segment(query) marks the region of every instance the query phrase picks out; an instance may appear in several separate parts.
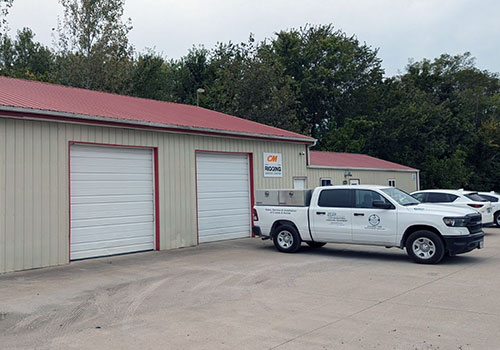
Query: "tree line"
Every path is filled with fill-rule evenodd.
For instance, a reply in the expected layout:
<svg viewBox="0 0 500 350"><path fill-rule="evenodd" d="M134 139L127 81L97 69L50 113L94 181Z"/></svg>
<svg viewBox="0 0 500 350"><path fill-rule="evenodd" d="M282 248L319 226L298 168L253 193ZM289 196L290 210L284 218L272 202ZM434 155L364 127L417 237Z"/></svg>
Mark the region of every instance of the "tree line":
<svg viewBox="0 0 500 350"><path fill-rule="evenodd" d="M138 54L128 40L128 34L132 28L131 21L123 19L124 0L59 0L65 11L56 30L56 42L51 48L36 41L34 32L26 27L12 37L3 29L0 39L0 75L42 81L152 99L190 104L199 102L200 106L318 138L317 150L362 153L421 169L421 188L467 188L479 190L500 190L500 79L498 74L479 69L470 53L455 55L444 54L432 60L410 61L400 74L386 78L377 50L329 24L284 30L258 43L251 34L245 43L219 43L214 48L194 47L180 59L169 59L152 49ZM0 8L1 26L6 27L5 17L13 1L4 1ZM196 93L201 87L205 93Z"/></svg>

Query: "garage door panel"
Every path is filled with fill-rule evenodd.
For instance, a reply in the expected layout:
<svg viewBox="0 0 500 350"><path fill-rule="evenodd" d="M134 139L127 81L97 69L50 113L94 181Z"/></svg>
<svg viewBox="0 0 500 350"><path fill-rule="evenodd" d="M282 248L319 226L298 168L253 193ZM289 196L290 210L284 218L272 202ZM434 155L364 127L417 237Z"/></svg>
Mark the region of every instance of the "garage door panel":
<svg viewBox="0 0 500 350"><path fill-rule="evenodd" d="M245 226L233 226L235 227L230 227L219 229L210 229L205 232L202 243L218 241L222 240L239 238L248 237L248 228Z"/></svg>
<svg viewBox="0 0 500 350"><path fill-rule="evenodd" d="M240 197L236 198L233 198L225 200L223 198L207 199L200 199L199 204L200 208L199 213L205 213L206 211L213 212L215 211L215 213L227 210L242 209L248 212L248 197Z"/></svg>
<svg viewBox="0 0 500 350"><path fill-rule="evenodd" d="M94 146L72 145L70 150L71 192L71 259L76 259L154 249L154 191L152 150Z"/></svg>
<svg viewBox="0 0 500 350"><path fill-rule="evenodd" d="M153 181L153 175L150 173L143 174L125 173L76 173L72 173L71 181L99 181L103 182L110 181L116 182L127 181Z"/></svg>
<svg viewBox="0 0 500 350"><path fill-rule="evenodd" d="M95 227L111 225L129 224L138 223L153 222L155 217L151 214L152 215L143 215L129 216L110 218L83 219L75 220L74 221L72 217L72 228L89 227Z"/></svg>
<svg viewBox="0 0 500 350"><path fill-rule="evenodd" d="M243 207L239 209L237 208L221 210L213 209L215 210L205 210L201 212L199 212L198 216L200 219L207 218L213 218L211 217L222 218L229 217L235 215L247 215L248 213L248 209Z"/></svg>
<svg viewBox="0 0 500 350"><path fill-rule="evenodd" d="M151 168L143 168L135 167L133 168L125 166L106 165L98 167L95 167L90 171L88 167L75 164L72 161L70 165L71 167L71 173L83 173L90 174L109 173L120 174L118 173L139 174L151 174Z"/></svg>
<svg viewBox="0 0 500 350"><path fill-rule="evenodd" d="M129 216L147 215L152 213L154 207L152 202L130 202L126 203L113 203L81 204L71 205L72 213L72 219L77 220L82 219L109 218Z"/></svg>
<svg viewBox="0 0 500 350"><path fill-rule="evenodd" d="M204 229L217 229L220 225L220 221L223 220L224 222L224 228L238 227L242 227L241 223L246 221L247 217L245 212L245 214L241 214L230 216L222 215L219 217L211 217L199 218L199 222L203 225ZM245 224L243 227L247 227L248 228Z"/></svg>
<svg viewBox="0 0 500 350"><path fill-rule="evenodd" d="M197 188L198 210L198 229L200 242L208 242L227 239L246 237L250 236L250 183L248 155L244 154L236 154L198 153L197 158Z"/></svg>
<svg viewBox="0 0 500 350"><path fill-rule="evenodd" d="M147 243L143 244L135 244L128 246L119 246L115 247L103 248L93 250L79 251L72 253L71 259L74 260L89 258L100 257L126 253L135 252L147 251L151 250L151 243Z"/></svg>
<svg viewBox="0 0 500 350"><path fill-rule="evenodd" d="M93 166L94 167L99 167L112 165L113 167L122 168L127 167L131 169L137 168L141 168L152 169L151 159L121 159L99 158L75 157L71 158L71 163L77 166L84 166L91 170Z"/></svg>
<svg viewBox="0 0 500 350"><path fill-rule="evenodd" d="M199 164L198 163L197 168L200 169L197 173L201 175L201 176L212 175L220 175L218 174L222 173L225 175L234 175L236 176L241 175L245 175L247 170L246 169L236 168L230 168L221 166L208 169L203 168L203 165Z"/></svg>
<svg viewBox="0 0 500 350"><path fill-rule="evenodd" d="M123 195L100 195L96 196L90 195L86 195L72 196L71 205L76 204L99 203L125 203L129 201L139 202L143 202L151 200L151 194L139 195L134 195L127 194Z"/></svg>
<svg viewBox="0 0 500 350"><path fill-rule="evenodd" d="M136 223L101 226L97 227L95 226L74 228L73 231L72 243L80 243L100 240L104 235L112 240L121 237L127 238L135 236L141 236L140 232L150 232L154 227L154 223L150 221L148 222L142 222Z"/></svg>
<svg viewBox="0 0 500 350"><path fill-rule="evenodd" d="M227 173L220 175L215 179L214 178L213 173L209 174L205 173L206 174L199 174L198 179L200 181L223 181L221 182L227 181L231 182L236 180L237 181L248 181L248 173L240 174L227 174Z"/></svg>
<svg viewBox="0 0 500 350"><path fill-rule="evenodd" d="M202 193L198 193L198 198L201 199L208 199L227 198L227 194L223 192L206 192ZM233 195L232 198L249 198L248 196L248 192L238 191L233 191Z"/></svg>
<svg viewBox="0 0 500 350"><path fill-rule="evenodd" d="M121 159L136 159L141 160L148 159L152 160L152 155L150 149L125 148L121 148L105 149L103 146L97 154L94 148L78 147L80 148L73 150L72 157L76 159L79 158L89 158L93 159L100 158L105 158L114 160Z"/></svg>
<svg viewBox="0 0 500 350"><path fill-rule="evenodd" d="M222 181L201 181L197 183L199 184L199 189L200 193L211 192L231 192L234 190L240 190L248 185L248 181L230 181L226 182Z"/></svg>
<svg viewBox="0 0 500 350"><path fill-rule="evenodd" d="M84 195L96 196L100 195L103 196L107 195L111 196L120 195L141 195L146 193L151 194L153 193L153 189L149 188L149 186L133 187L129 188L125 187L117 187L119 186L109 187L105 186L92 188L93 187L86 186L86 188L79 188L77 184L71 188L71 194L77 196L86 196Z"/></svg>
<svg viewBox="0 0 500 350"><path fill-rule="evenodd" d="M127 246L131 247L137 244L141 245L153 242L152 237L148 235L144 236L126 237L121 237L117 239L102 240L85 242L81 243L73 243L73 251L76 252L89 250L104 249L111 248L119 246L118 245L122 247Z"/></svg>
<svg viewBox="0 0 500 350"><path fill-rule="evenodd" d="M78 190L104 189L130 189L139 188L143 190L147 190L152 191L152 181L148 180L136 181L103 181L89 180L75 181L71 181L72 186L78 187Z"/></svg>
<svg viewBox="0 0 500 350"><path fill-rule="evenodd" d="M144 237L148 239L143 242L152 242L152 237L149 235L141 236L141 232L144 232L142 228L134 231L129 231L110 233L106 233L107 240L102 240L103 234L95 235L79 235L78 238L73 240L72 242L75 248L75 252L83 243L95 243L99 245L99 242L104 242L120 240L120 244L124 245L127 241L129 239L140 237Z"/></svg>

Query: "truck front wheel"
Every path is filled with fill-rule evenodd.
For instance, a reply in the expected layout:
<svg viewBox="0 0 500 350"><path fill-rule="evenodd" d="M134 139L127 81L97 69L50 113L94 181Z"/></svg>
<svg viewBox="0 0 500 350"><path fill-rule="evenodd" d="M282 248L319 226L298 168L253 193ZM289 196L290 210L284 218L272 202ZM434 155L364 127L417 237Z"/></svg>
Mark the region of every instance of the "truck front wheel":
<svg viewBox="0 0 500 350"><path fill-rule="evenodd" d="M431 231L421 230L413 233L407 238L406 247L407 253L415 262L423 264L435 264L441 261L445 252L444 244L441 238L435 233Z"/></svg>
<svg viewBox="0 0 500 350"><path fill-rule="evenodd" d="M301 239L297 231L293 226L287 225L282 225L277 228L273 237L273 241L276 249L282 252L289 253L293 253L299 250L301 243Z"/></svg>

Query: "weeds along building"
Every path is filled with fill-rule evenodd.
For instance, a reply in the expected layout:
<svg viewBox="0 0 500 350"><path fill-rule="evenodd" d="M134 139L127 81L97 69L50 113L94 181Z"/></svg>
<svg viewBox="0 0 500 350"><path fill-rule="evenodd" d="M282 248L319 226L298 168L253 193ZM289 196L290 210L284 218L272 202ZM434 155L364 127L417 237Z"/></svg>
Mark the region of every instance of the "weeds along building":
<svg viewBox="0 0 500 350"><path fill-rule="evenodd" d="M2 77L0 81L0 272L13 271L68 263L72 260L151 250L162 250L196 245L201 243L250 236L254 190L261 188L290 188L296 186L317 186L319 180L308 181L309 177L330 177L333 184L341 181L344 175L340 169L319 169L308 167L309 149L316 141L309 137L198 107L150 100ZM362 183L372 179L359 175Z"/></svg>

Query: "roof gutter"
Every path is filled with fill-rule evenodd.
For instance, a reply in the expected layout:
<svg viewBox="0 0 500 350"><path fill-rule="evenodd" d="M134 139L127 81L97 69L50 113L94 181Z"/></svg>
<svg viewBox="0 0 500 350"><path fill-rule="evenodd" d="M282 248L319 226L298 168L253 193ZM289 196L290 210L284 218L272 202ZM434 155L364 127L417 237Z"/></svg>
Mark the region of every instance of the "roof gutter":
<svg viewBox="0 0 500 350"><path fill-rule="evenodd" d="M381 168L377 168L355 167L345 167L339 166L341 167L329 166L308 165L307 167L311 169L320 169L341 170L355 170L376 171L383 171L404 172L411 172L409 173L417 172L418 174L419 170L417 169L403 169Z"/></svg>
<svg viewBox="0 0 500 350"><path fill-rule="evenodd" d="M114 124L126 124L139 127L147 128L160 129L164 130L167 129L174 132L185 132L197 134L216 134L222 136L228 136L248 138L259 139L269 139L282 141L297 142L309 144L316 144L316 139L263 134L256 134L247 132L231 131L216 129L169 124L148 122L144 122L133 120L115 118L71 113L46 110L7 106L1 105L0 111L19 113L31 115L33 119L51 119L43 116L62 118L69 118L84 122L92 121L97 122L104 122ZM18 116L25 118L24 116Z"/></svg>

